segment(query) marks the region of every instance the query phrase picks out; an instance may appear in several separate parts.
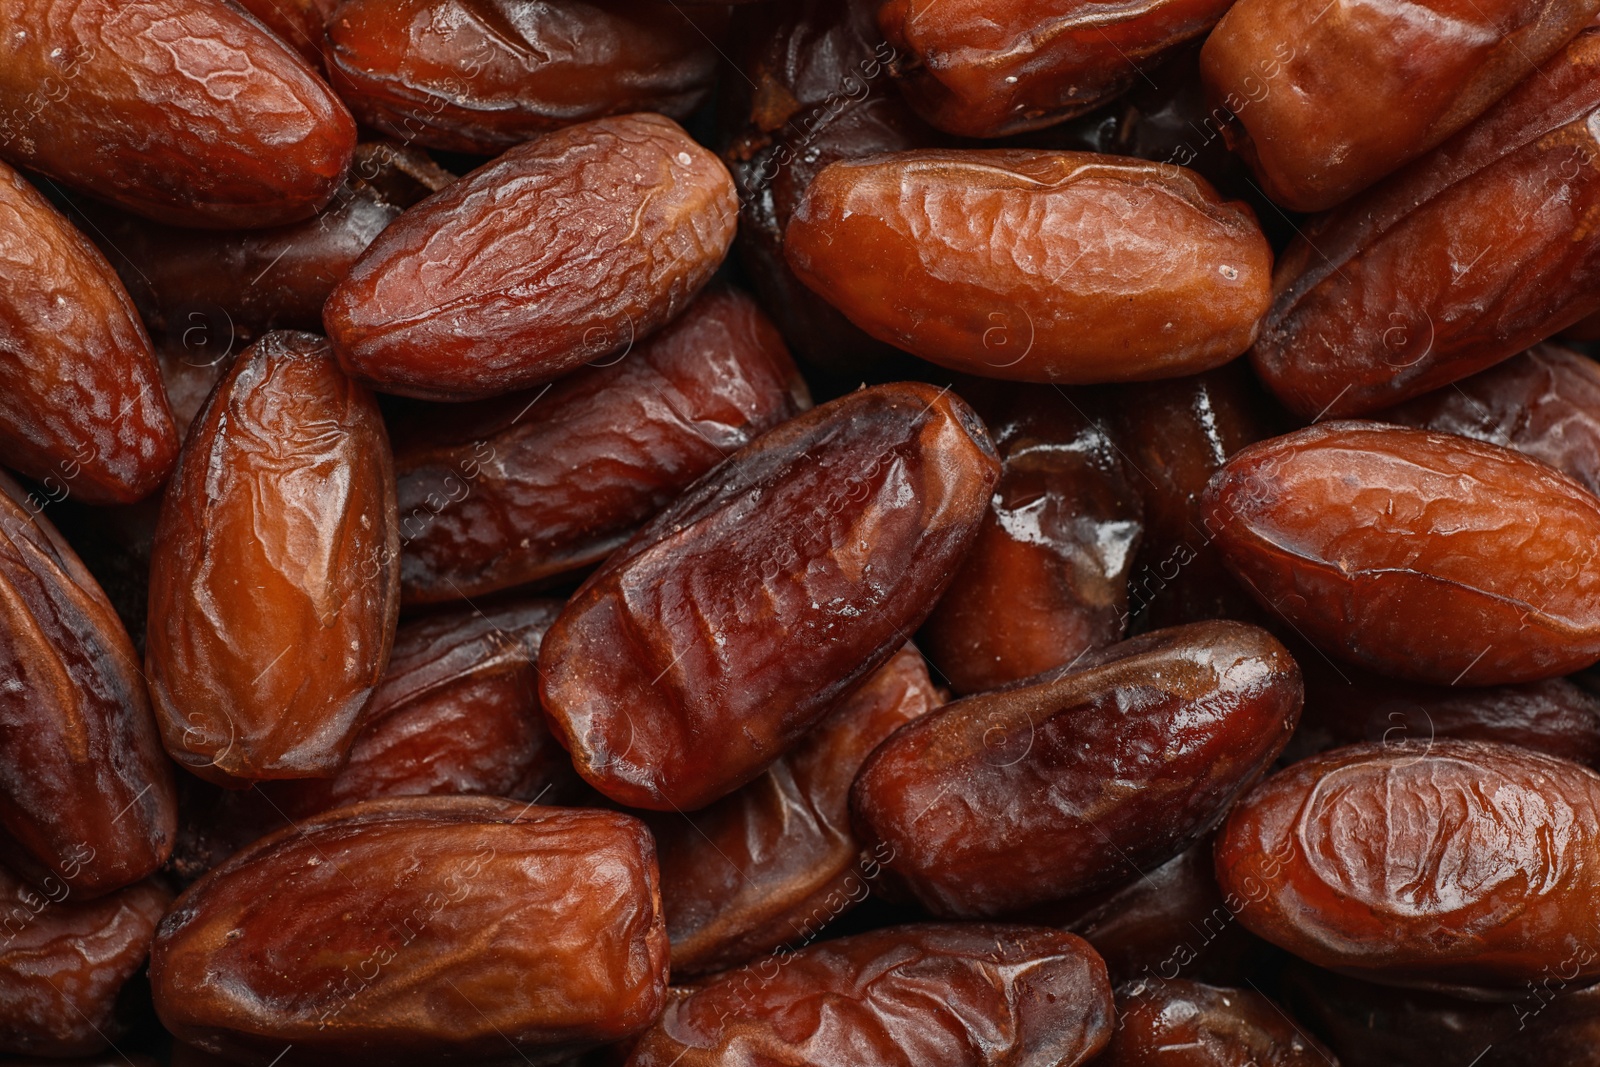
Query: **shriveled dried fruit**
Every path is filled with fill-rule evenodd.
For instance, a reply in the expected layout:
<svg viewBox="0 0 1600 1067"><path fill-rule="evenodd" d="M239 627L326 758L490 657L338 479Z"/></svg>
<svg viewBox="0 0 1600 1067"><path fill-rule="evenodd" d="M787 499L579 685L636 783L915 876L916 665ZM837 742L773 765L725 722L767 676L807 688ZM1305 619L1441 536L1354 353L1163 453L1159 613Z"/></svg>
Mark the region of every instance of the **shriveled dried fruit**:
<svg viewBox="0 0 1600 1067"><path fill-rule="evenodd" d="M323 63L322 50L325 29L340 0L238 0L239 4L264 24L286 44L293 48L312 66L320 69Z"/></svg>
<svg viewBox="0 0 1600 1067"><path fill-rule="evenodd" d="M715 272L732 241L738 207L731 179L719 161L663 115L635 114L569 126L514 149L414 207L379 237L330 296L323 322L346 370L383 391L443 401L481 398L553 380L589 362L620 353L676 316Z"/></svg>
<svg viewBox="0 0 1600 1067"><path fill-rule="evenodd" d="M323 339L308 334L271 332L237 360L195 421L164 503L152 553L146 663L150 687L167 750L184 768L219 784L243 785L255 779L331 777L342 764L363 709L387 662L398 611L398 543L392 463L383 422L371 393L342 374Z"/></svg>
<svg viewBox="0 0 1600 1067"><path fill-rule="evenodd" d="M596 789L629 806L662 810L699 808L758 776L866 676L889 659L924 619L975 535L999 470L988 435L969 406L946 390L906 383L862 390L813 410L762 436L705 476L612 557L579 589L547 636L540 655L542 703L580 772Z"/></svg>
<svg viewBox="0 0 1600 1067"><path fill-rule="evenodd" d="M1270 299L1271 252L1249 209L1221 201L1207 182L1183 168L1084 153L1019 150L928 150L833 163L813 180L787 229L784 254L797 274L868 333L934 363L982 376L1026 381L1079 383L1143 380L1200 372L1225 362L1249 349Z"/></svg>
<svg viewBox="0 0 1600 1067"><path fill-rule="evenodd" d="M1323 1067L1334 1062L1324 1046L1310 1038L1273 1003L1257 991L1178 981L1144 981L1116 989L1117 1029L1103 1056L1095 1062L1108 1067Z"/></svg>
<svg viewBox="0 0 1600 1067"><path fill-rule="evenodd" d="M266 1062L292 1044L299 1062L334 1065L415 1060L474 1063L512 1054L535 1063L638 1032L659 1014L666 992L667 939L660 914L653 845L644 824L623 814L593 810L544 808L496 798L431 797L374 801L337 810L259 841L188 889L162 924L151 956L151 981L160 1018L178 1039L210 1052Z"/></svg>

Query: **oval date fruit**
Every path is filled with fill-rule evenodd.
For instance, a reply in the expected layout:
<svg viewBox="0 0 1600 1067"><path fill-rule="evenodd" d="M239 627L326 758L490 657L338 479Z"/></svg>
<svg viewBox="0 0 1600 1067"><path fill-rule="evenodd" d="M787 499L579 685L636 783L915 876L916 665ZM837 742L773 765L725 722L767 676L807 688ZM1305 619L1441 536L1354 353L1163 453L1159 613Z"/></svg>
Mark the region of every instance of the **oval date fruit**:
<svg viewBox="0 0 1600 1067"><path fill-rule="evenodd" d="M383 391L442 401L481 398L553 380L585 364L621 352L676 316L715 272L733 240L738 208L732 181L720 162L663 115L635 114L569 126L517 147L414 207L381 234L330 296L323 313L327 331L347 372Z"/></svg>
<svg viewBox="0 0 1600 1067"><path fill-rule="evenodd" d="M0 26L17 28L0 35L0 156L158 221L194 227L272 226L307 218L328 201L344 178L355 144L355 125L346 107L301 59L254 19L233 6L200 0L5 0L0 6Z"/></svg>
<svg viewBox="0 0 1600 1067"><path fill-rule="evenodd" d="M683 13L655 0L344 0L327 26L326 52L330 81L361 122L412 145L492 155L559 127L612 114L651 110L683 121L709 93L718 62L715 44Z"/></svg>
<svg viewBox="0 0 1600 1067"><path fill-rule="evenodd" d="M66 542L13 481L0 474L0 847L5 863L54 896L93 897L140 880L159 868L171 851L176 821L175 793L135 651L109 600Z"/></svg>
<svg viewBox="0 0 1600 1067"><path fill-rule="evenodd" d="M1082 939L1063 932L1028 926L918 924L841 938L780 957L771 977L736 970L684 991L642 1038L627 1061L628 1067L737 1067L780 1063L797 1067L915 1067L936 1064L946 1067L1074 1067L1092 1058L1110 1038L1113 1022L1111 994L1102 962Z"/></svg>
<svg viewBox="0 0 1600 1067"><path fill-rule="evenodd" d="M1443 685L1485 685L1535 680L1578 670L1600 659L1600 499L1566 476L1511 450L1450 435L1357 421L1321 424L1244 449L1226 464L1208 489L1209 509L1217 519L1216 541L1231 569L1268 609L1279 613L1319 648L1383 673Z"/></svg>
<svg viewBox="0 0 1600 1067"><path fill-rule="evenodd" d="M1310 962L1389 984L1447 983L1486 987L1519 987L1553 965L1577 978L1600 976L1594 896L1600 889L1600 775L1576 764L1510 745L1454 740L1345 747L1293 765L1253 790L1231 813L1215 845L1218 877L1225 891L1244 892L1252 880L1271 890L1243 908L1239 917L1253 932Z"/></svg>
<svg viewBox="0 0 1600 1067"><path fill-rule="evenodd" d="M535 1063L642 1030L659 1014L666 994L667 941L659 910L653 843L643 824L619 812L535 807L498 798L434 797L373 801L337 810L263 839L189 887L160 927L152 954L150 979L161 1020L179 1040L222 1055L266 1062L292 1044L300 1062L338 1067L355 1062L481 1063L511 1053Z"/></svg>
<svg viewBox="0 0 1600 1067"><path fill-rule="evenodd" d="M239 5L248 11L315 68L321 69L323 63L322 49L326 26L340 0L238 0Z"/></svg>
<svg viewBox="0 0 1600 1067"><path fill-rule="evenodd" d="M372 394L343 375L321 337L278 331L267 335L237 359L192 427L163 507L152 552L146 662L151 691L167 750L182 766L217 784L241 786L255 779L331 777L342 764L364 707L387 662L398 611L398 543L392 463L384 427Z"/></svg>
<svg viewBox="0 0 1600 1067"><path fill-rule="evenodd" d="M97 250L15 171L0 162L0 356L0 462L42 483L53 499L73 495L92 503L128 503L150 494L166 478L176 460L179 443L149 339L122 284Z"/></svg>
<svg viewBox="0 0 1600 1067"><path fill-rule="evenodd" d="M906 382L859 391L808 412L764 435L706 475L614 555L578 590L546 637L540 657L542 703L582 775L601 792L629 806L662 810L699 808L753 779L789 748L859 682L893 655L928 614L975 535L1000 467L987 434L971 408L946 390Z"/></svg>
<svg viewBox="0 0 1600 1067"><path fill-rule="evenodd" d="M1024 381L1082 383L1155 379L1197 372L1228 361L1249 349L1270 299L1271 252L1249 209L1221 201L1207 182L1182 168L1084 153L1019 150L927 150L835 162L813 180L788 226L784 251L796 274L866 332L934 363L976 375Z"/></svg>
<svg viewBox="0 0 1600 1067"><path fill-rule="evenodd" d="M599 562L624 543L641 524L727 455L810 405L808 392L776 331L751 299L731 289L714 289L701 295L680 318L618 360L578 371L549 387L477 403L428 408L395 430L402 547L402 595L406 603L454 601L564 574Z"/></svg>
<svg viewBox="0 0 1600 1067"><path fill-rule="evenodd" d="M1102 1067L1323 1067L1334 1062L1325 1048L1309 1038L1277 1006L1258 992L1213 986L1185 980L1153 980L1117 988L1116 994L1118 1027L1104 1054L1094 1062Z"/></svg>
<svg viewBox="0 0 1600 1067"><path fill-rule="evenodd" d="M865 846L891 850L888 875L931 911L946 916L996 916L1113 886L1175 856L1205 834L1283 749L1296 723L1302 699L1300 670L1280 643L1257 627L1219 620L1153 632L1084 656L1079 663L951 704L897 731L869 757L853 785L851 803L854 824Z"/></svg>
<svg viewBox="0 0 1600 1067"><path fill-rule="evenodd" d="M865 757L898 727L929 712L940 702L919 652L908 644L759 778L705 809L687 815L667 814L651 821L661 855L662 895L672 947L672 974L680 976L732 967L780 945L810 940L828 923L867 897L886 857L864 854L849 824L848 790Z"/></svg>

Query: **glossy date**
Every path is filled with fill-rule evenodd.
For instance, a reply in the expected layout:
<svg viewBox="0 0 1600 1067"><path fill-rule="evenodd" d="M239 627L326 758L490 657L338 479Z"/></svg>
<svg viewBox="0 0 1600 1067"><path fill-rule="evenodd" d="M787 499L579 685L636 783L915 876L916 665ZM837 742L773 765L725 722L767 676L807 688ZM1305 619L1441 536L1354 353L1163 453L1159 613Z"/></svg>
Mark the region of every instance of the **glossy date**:
<svg viewBox="0 0 1600 1067"><path fill-rule="evenodd" d="M1142 981L1116 990L1118 1026L1113 1039L1096 1063L1109 1067L1321 1067L1334 1062L1325 1048L1310 1038L1274 1004L1259 992L1182 981Z"/></svg>

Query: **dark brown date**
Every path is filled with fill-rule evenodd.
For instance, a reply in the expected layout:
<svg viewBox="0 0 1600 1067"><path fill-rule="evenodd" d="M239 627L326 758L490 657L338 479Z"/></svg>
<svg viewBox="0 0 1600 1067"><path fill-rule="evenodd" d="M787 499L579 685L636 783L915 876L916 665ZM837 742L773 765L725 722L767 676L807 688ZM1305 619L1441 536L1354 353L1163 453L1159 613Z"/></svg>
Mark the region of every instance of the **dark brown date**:
<svg viewBox="0 0 1600 1067"><path fill-rule="evenodd" d="M64 540L14 481L0 474L0 739L0 852L6 864L55 897L91 898L136 882L158 869L171 850L176 824L175 793L135 651L109 600Z"/></svg>
<svg viewBox="0 0 1600 1067"><path fill-rule="evenodd" d="M660 810L700 808L756 777L897 650L929 613L976 533L1000 469L992 444L974 412L947 390L907 383L865 389L819 407L765 434L710 472L615 554L579 589L547 636L540 655L542 702L581 774L600 791L627 805Z"/></svg>
<svg viewBox="0 0 1600 1067"><path fill-rule="evenodd" d="M328 201L345 177L355 143L355 125L347 109L305 62L256 21L234 6L199 0L3 0L0 25L19 28L0 37L0 156L158 221L193 227L275 226L307 218Z"/></svg>
<svg viewBox="0 0 1600 1067"><path fill-rule="evenodd" d="M180 765L217 784L241 787L256 779L331 777L343 763L362 711L385 668L397 618L399 563L394 481L386 431L372 395L342 374L324 340L313 335L275 331L243 353L220 382L191 429L163 507L152 551L146 659L150 688L167 750Z"/></svg>
<svg viewBox="0 0 1600 1067"><path fill-rule="evenodd" d="M0 1053L49 1057L87 1056L104 1050L122 1034L114 1013L122 987L142 968L158 925L171 900L171 894L153 881L144 881L87 903L76 899L69 884L42 892L28 886L0 866ZM19 1062L8 1055L7 1064Z"/></svg>
<svg viewBox="0 0 1600 1067"><path fill-rule="evenodd" d="M661 854L662 895L672 947L672 969L675 977L733 967L780 945L809 941L830 922L867 897L886 856L864 855L849 823L848 788L866 756L896 728L929 712L940 703L920 654L909 644L756 780L701 811L687 815L667 814L651 820Z"/></svg>
<svg viewBox="0 0 1600 1067"><path fill-rule="evenodd" d="M327 27L326 56L331 82L362 123L406 142L451 151L493 154L563 126L608 115L639 111L659 112L683 121L709 93L717 62L716 45L686 14L655 0L343 0Z"/></svg>
<svg viewBox="0 0 1600 1067"><path fill-rule="evenodd" d="M1275 1004L1257 992L1180 980L1136 983L1116 989L1117 1029L1107 1049L1094 1063L1103 1067L1324 1067L1335 1062L1325 1048L1304 1034Z"/></svg>
<svg viewBox="0 0 1600 1067"><path fill-rule="evenodd" d="M1024 386L1005 389L991 405L973 397L1002 457L1002 473L974 546L918 637L935 666L957 694L984 691L1067 664L1084 652L1122 639L1128 618L1128 577L1142 530L1142 503L1110 437L1085 410L1091 399Z"/></svg>
<svg viewBox="0 0 1600 1067"><path fill-rule="evenodd" d="M13 169L0 165L0 338L0 462L40 482L45 493L55 500L74 495L90 503L133 502L153 492L166 478L176 460L179 442L147 334L124 288L102 255Z"/></svg>
<svg viewBox="0 0 1600 1067"><path fill-rule="evenodd" d="M757 1064L791 1064L797 1067L910 1067L935 1064L962 1067L1004 1063L1011 1067L1074 1067L1092 1058L1108 1042L1112 1027L1112 999L1102 963L1086 943L1072 934L1026 926L921 924L860 934L774 957L770 976L737 971L709 980L673 999L627 1060L628 1067L753 1067Z"/></svg>
<svg viewBox="0 0 1600 1067"><path fill-rule="evenodd" d="M869 334L939 365L985 377L1038 382L1087 383L1163 378L1204 371L1249 349L1270 299L1271 252L1249 209L1222 201L1206 181L1179 167L1083 153L1024 150L925 150L833 163L812 181L785 234L785 256L798 276Z"/></svg>
<svg viewBox="0 0 1600 1067"><path fill-rule="evenodd" d="M1235 806L1217 840L1217 872L1222 889L1251 898L1239 917L1254 933L1313 963L1396 985L1439 983L1516 989L1552 965L1570 969L1572 978L1600 976L1599 927L1592 904L1600 879L1600 775L1584 767L1515 746L1476 741L1440 740L1351 746L1305 760L1270 778ZM1265 894L1252 894L1253 884L1269 887Z"/></svg>
<svg viewBox="0 0 1600 1067"><path fill-rule="evenodd" d="M1272 762L1292 734L1302 704L1300 671L1281 644L1256 626L1214 621L1158 631L1085 655L1079 663L951 704L899 730L867 759L851 791L853 822L865 846L893 854L887 873L928 909L946 916L1000 915L1112 886L1177 855L1217 824L1232 803Z"/></svg>
<svg viewBox="0 0 1600 1067"><path fill-rule="evenodd" d="M663 115L637 114L572 125L517 147L414 207L381 234L329 297L323 319L342 363L352 375L386 392L439 400L482 398L553 380L587 363L621 352L674 318L712 276L732 242L739 209L731 178L718 160Z"/></svg>
<svg viewBox="0 0 1600 1067"><path fill-rule="evenodd" d="M549 387L477 403L426 408L395 432L402 553L402 596L408 604L457 600L556 576L598 563L698 477L761 433L810 406L809 394L775 329L751 299L733 290L717 289L702 294L682 316L620 359L576 372Z"/></svg>
<svg viewBox="0 0 1600 1067"><path fill-rule="evenodd" d="M1215 476L1208 492L1208 520L1227 563L1268 610L1280 615L1324 651L1390 675L1441 685L1486 685L1536 680L1577 670L1600 659L1600 499L1570 478L1509 449L1456 436L1363 422L1335 422L1265 441L1240 452Z"/></svg>
<svg viewBox="0 0 1600 1067"><path fill-rule="evenodd" d="M666 992L667 939L660 913L653 843L642 822L615 812L537 807L497 798L431 797L373 801L337 810L265 838L188 888L159 928L149 976L162 1022L178 1039L207 1051L266 1065L292 1044L299 1062L327 1065L398 1062L475 1063L515 1054L531 1064L640 1031L659 1014Z"/></svg>

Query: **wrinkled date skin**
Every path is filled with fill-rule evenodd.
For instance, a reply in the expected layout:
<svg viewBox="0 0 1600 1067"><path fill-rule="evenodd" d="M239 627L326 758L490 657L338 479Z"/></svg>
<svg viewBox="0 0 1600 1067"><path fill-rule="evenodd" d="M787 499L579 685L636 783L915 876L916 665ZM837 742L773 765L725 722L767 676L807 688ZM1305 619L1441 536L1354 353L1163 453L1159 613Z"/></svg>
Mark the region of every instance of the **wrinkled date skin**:
<svg viewBox="0 0 1600 1067"><path fill-rule="evenodd" d="M866 332L939 365L985 377L1038 382L1086 383L1163 378L1204 371L1248 350L1270 301L1271 252L1249 209L1221 201L1207 182L1182 168L1085 153L1021 150L926 150L833 163L813 180L786 230L785 255L796 274Z"/></svg>
<svg viewBox="0 0 1600 1067"><path fill-rule="evenodd" d="M685 14L655 0L398 0L345 0L328 25L326 54L331 83L363 123L408 143L452 151L495 154L556 128L613 114L652 110L683 121L709 93L718 60L714 43Z"/></svg>
<svg viewBox="0 0 1600 1067"><path fill-rule="evenodd" d="M229 5L193 0L3 0L0 25L19 28L0 39L0 156L163 223L197 227L272 226L307 218L327 202L344 179L355 144L355 124L347 109L304 61L247 14Z"/></svg>
<svg viewBox="0 0 1600 1067"><path fill-rule="evenodd" d="M1334 1L1331 7L1284 0L1238 0L1205 41L1202 63L1211 98L1236 116L1229 134L1274 201L1300 212L1321 211L1333 207L1446 140L1532 74L1600 12L1600 0L1431 0L1425 3Z"/></svg>
<svg viewBox="0 0 1600 1067"><path fill-rule="evenodd" d="M770 979L736 971L703 983L670 1002L660 1020L644 1036L627 1061L627 1067L755 1067L779 1063L807 1067L923 1067L981 1067L1002 1062L1010 1067L1073 1067L1090 1059L1108 1042L1114 1024L1111 994L1102 962L1084 941L1068 933L1028 926L924 924L885 929L835 940L780 957L781 967Z"/></svg>
<svg viewBox="0 0 1600 1067"><path fill-rule="evenodd" d="M347 372L383 391L439 401L483 398L553 380L583 365L625 350L676 316L716 271L733 240L739 207L731 179L722 164L667 117L637 113L567 127L515 148L405 213L378 238L331 295L323 312L327 331Z"/></svg>
<svg viewBox="0 0 1600 1067"><path fill-rule="evenodd" d="M1265 441L1240 452L1212 479L1207 504L1226 563L1265 607L1281 615L1322 650L1386 674L1439 685L1488 685L1537 680L1582 669L1600 656L1600 499L1567 476L1509 449L1450 435L1362 422L1335 422Z"/></svg>
<svg viewBox="0 0 1600 1067"><path fill-rule="evenodd" d="M1600 32L1590 28L1480 119L1394 177L1310 225L1283 255L1275 275L1273 303L1251 357L1260 376L1285 404L1306 419L1364 414L1418 396L1506 359L1600 309L1600 232L1587 221L1600 207Z"/></svg>
<svg viewBox="0 0 1600 1067"><path fill-rule="evenodd" d="M989 693L958 700L898 731L869 757L852 788L851 808L856 831L868 849L887 848L896 857L887 874L935 914L964 917L1000 915L1112 886L1175 856L1204 835L1282 750L1296 724L1302 700L1300 671L1282 645L1260 628L1232 622L1210 622L1149 633L1085 656L1081 662Z"/></svg>
<svg viewBox="0 0 1600 1067"><path fill-rule="evenodd" d="M864 758L897 728L926 714L940 703L920 654L909 644L759 778L705 809L685 817L671 812L651 821L661 854L662 895L672 947L672 970L675 977L733 967L777 946L809 939L832 920L865 898L888 855L864 855L849 823L848 796L851 783Z"/></svg>
<svg viewBox="0 0 1600 1067"><path fill-rule="evenodd" d="M729 288L702 293L682 316L620 359L581 370L542 390L426 411L396 431L396 458L402 543L402 595L407 604L458 600L556 576L600 562L698 477L760 434L810 406L809 393L775 329L751 299Z"/></svg>
<svg viewBox="0 0 1600 1067"><path fill-rule="evenodd" d="M1567 978L1600 976L1594 901L1600 869L1600 775L1579 765L1510 745L1469 740L1355 745L1302 761L1266 781L1234 808L1216 842L1217 874L1224 891L1249 895L1252 883L1270 888L1244 908L1239 917L1251 931L1310 962L1391 985L1439 983L1513 989L1556 968Z"/></svg>
<svg viewBox="0 0 1600 1067"><path fill-rule="evenodd" d="M1104 1054L1094 1062L1105 1067L1324 1067L1335 1062L1325 1048L1307 1037L1274 1003L1255 991L1207 985L1185 980L1168 981L1152 980L1121 987L1116 991L1117 1029Z"/></svg>
<svg viewBox="0 0 1600 1067"><path fill-rule="evenodd" d="M371 801L329 813L261 840L187 889L162 924L152 953L150 979L161 1021L180 1040L211 1052L266 1065L292 1043L299 1062L323 1065L408 1062L471 1063L508 1059L544 1063L592 1044L624 1038L646 1027L659 1013L666 995L667 939L660 912L653 844L643 823L621 813L539 807L488 797L434 797Z"/></svg>
<svg viewBox="0 0 1600 1067"><path fill-rule="evenodd" d="M918 638L955 693L966 694L987 690L1067 664L1083 652L1121 640L1128 616L1128 577L1142 530L1142 505L1109 435L1090 418L1078 400L1049 389L1009 388L991 405L975 399L1002 457L1002 474L975 544Z"/></svg>
<svg viewBox="0 0 1600 1067"><path fill-rule="evenodd" d="M162 864L171 850L176 822L176 800L170 766L163 755L137 655L110 602L71 549L14 482L0 474L0 680L0 834L5 862L54 897L91 898L143 879Z"/></svg>
<svg viewBox="0 0 1600 1067"><path fill-rule="evenodd" d="M1174 48L1209 31L1234 0L1136 0L1132 3L1105 3L1092 0L1010 0L1001 4L979 0L887 0L877 14L888 42L909 56L902 64L902 89L919 112L935 125L954 134L971 137L997 137L1050 125L1091 109L1136 84L1144 66L1153 65Z"/></svg>
<svg viewBox="0 0 1600 1067"><path fill-rule="evenodd" d="M335 10L339 5L339 0L236 0L239 4L264 24L286 44L293 48L312 66L320 70L323 64L323 44L325 29Z"/></svg>
<svg viewBox="0 0 1600 1067"><path fill-rule="evenodd" d="M143 966L157 927L171 900L171 894L153 881L145 881L87 903L73 898L70 885L47 894L31 888L0 866L0 1053L53 1057L86 1056L106 1049L110 1041L121 1036L113 1014L122 986Z"/></svg>
<svg viewBox="0 0 1600 1067"><path fill-rule="evenodd" d="M166 494L152 552L146 662L151 691L168 753L187 769L216 784L241 787L256 779L330 777L339 769L388 658L398 612L398 540L392 462L383 422L371 393L342 375L324 341L310 334L275 332L240 355L193 425L170 490Z"/></svg>
<svg viewBox="0 0 1600 1067"><path fill-rule="evenodd" d="M44 492L57 501L70 495L97 504L133 502L157 489L176 461L179 443L149 339L121 282L97 250L15 171L0 162L0 329L0 454L4 464L40 482Z"/></svg>
<svg viewBox="0 0 1600 1067"><path fill-rule="evenodd" d="M1600 366L1593 360L1559 344L1540 344L1524 353L1458 383L1374 415L1375 419L1468 437L1515 449L1570 475L1592 491L1600 494Z"/></svg>
<svg viewBox="0 0 1600 1067"><path fill-rule="evenodd" d="M932 608L975 536L1000 468L987 432L969 406L948 391L904 382L861 390L812 410L764 435L706 475L603 565L575 594L545 639L540 656L542 703L581 774L598 790L628 806L662 810L700 808L751 780L793 745L859 682L893 656Z"/></svg>

